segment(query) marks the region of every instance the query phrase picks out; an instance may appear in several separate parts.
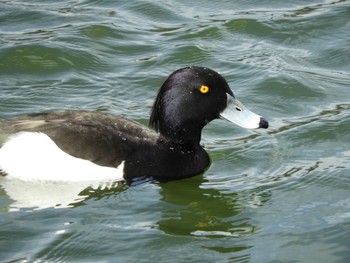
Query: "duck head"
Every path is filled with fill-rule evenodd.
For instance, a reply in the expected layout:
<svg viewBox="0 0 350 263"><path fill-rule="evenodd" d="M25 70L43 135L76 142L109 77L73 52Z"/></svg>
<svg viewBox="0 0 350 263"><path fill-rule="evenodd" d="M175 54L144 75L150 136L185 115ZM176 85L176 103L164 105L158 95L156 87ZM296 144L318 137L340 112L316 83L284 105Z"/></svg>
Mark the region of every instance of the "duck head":
<svg viewBox="0 0 350 263"><path fill-rule="evenodd" d="M186 67L173 72L166 80L161 87L159 91L155 102L152 109L150 120L150 126L154 127L161 135L181 143L191 142L196 144L200 142L202 128L212 120L220 118L236 124L242 127L251 129L258 128L268 128L268 123L265 119L249 110L241 103L236 99L225 79L218 73L210 69L202 67Z"/></svg>

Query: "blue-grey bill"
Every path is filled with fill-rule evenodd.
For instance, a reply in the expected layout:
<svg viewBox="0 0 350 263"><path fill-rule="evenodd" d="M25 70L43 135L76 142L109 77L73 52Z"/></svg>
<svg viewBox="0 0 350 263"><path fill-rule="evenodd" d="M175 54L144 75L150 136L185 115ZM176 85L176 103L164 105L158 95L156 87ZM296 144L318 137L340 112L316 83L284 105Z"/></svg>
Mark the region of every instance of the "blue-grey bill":
<svg viewBox="0 0 350 263"><path fill-rule="evenodd" d="M259 115L256 114L248 109L240 102L235 98L228 94L227 95L227 105L226 107L220 115L220 118L224 119L236 124L241 127L249 129L262 128L268 128L268 123L264 118Z"/></svg>

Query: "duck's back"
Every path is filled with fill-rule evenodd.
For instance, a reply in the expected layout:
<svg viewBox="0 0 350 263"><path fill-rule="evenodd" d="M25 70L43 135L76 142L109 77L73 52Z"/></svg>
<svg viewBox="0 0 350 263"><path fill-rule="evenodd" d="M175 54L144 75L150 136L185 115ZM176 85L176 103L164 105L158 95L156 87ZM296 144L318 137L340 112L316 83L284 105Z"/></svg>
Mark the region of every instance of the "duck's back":
<svg viewBox="0 0 350 263"><path fill-rule="evenodd" d="M146 142L151 144L157 141L158 136L155 132L140 124L121 117L98 112L66 110L68 111L51 112L35 114L0 120L0 143L10 135L21 131L45 133L65 152L73 156L83 159L89 160L97 164L104 166L116 167L124 160L135 151L135 147Z"/></svg>

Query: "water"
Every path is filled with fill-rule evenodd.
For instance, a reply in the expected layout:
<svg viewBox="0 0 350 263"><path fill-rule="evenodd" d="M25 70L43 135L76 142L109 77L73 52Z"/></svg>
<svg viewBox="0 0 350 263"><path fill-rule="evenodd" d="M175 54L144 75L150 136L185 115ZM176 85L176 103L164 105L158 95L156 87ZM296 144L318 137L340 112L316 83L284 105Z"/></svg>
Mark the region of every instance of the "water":
<svg viewBox="0 0 350 263"><path fill-rule="evenodd" d="M266 131L247 131L222 121L214 121L204 131L202 141L212 158L212 165L206 173L189 179L163 184L144 183L129 187L121 185L107 188L81 190L79 197L70 207L37 209L25 203L32 199L39 203L53 197L64 198L69 186L13 184L14 196L9 197L10 186L0 180L0 262L155 262L302 262L347 262L350 255L350 152L349 147L350 97L350 1L190 1L61 1L33 1L0 1L0 117L5 118L27 113L56 109L90 109L120 114L145 124L157 90L168 74L181 66L202 65L215 69L225 76L238 98L247 106L270 120L270 128ZM24 198L19 206L19 196Z"/></svg>

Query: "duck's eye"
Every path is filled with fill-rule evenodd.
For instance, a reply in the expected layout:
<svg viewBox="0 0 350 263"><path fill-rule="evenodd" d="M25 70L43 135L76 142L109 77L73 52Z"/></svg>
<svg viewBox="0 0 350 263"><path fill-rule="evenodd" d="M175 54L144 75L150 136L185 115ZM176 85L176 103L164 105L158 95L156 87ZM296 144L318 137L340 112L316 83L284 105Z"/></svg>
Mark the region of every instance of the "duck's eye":
<svg viewBox="0 0 350 263"><path fill-rule="evenodd" d="M199 90L202 94L205 94L209 92L209 87L205 85L202 85Z"/></svg>

